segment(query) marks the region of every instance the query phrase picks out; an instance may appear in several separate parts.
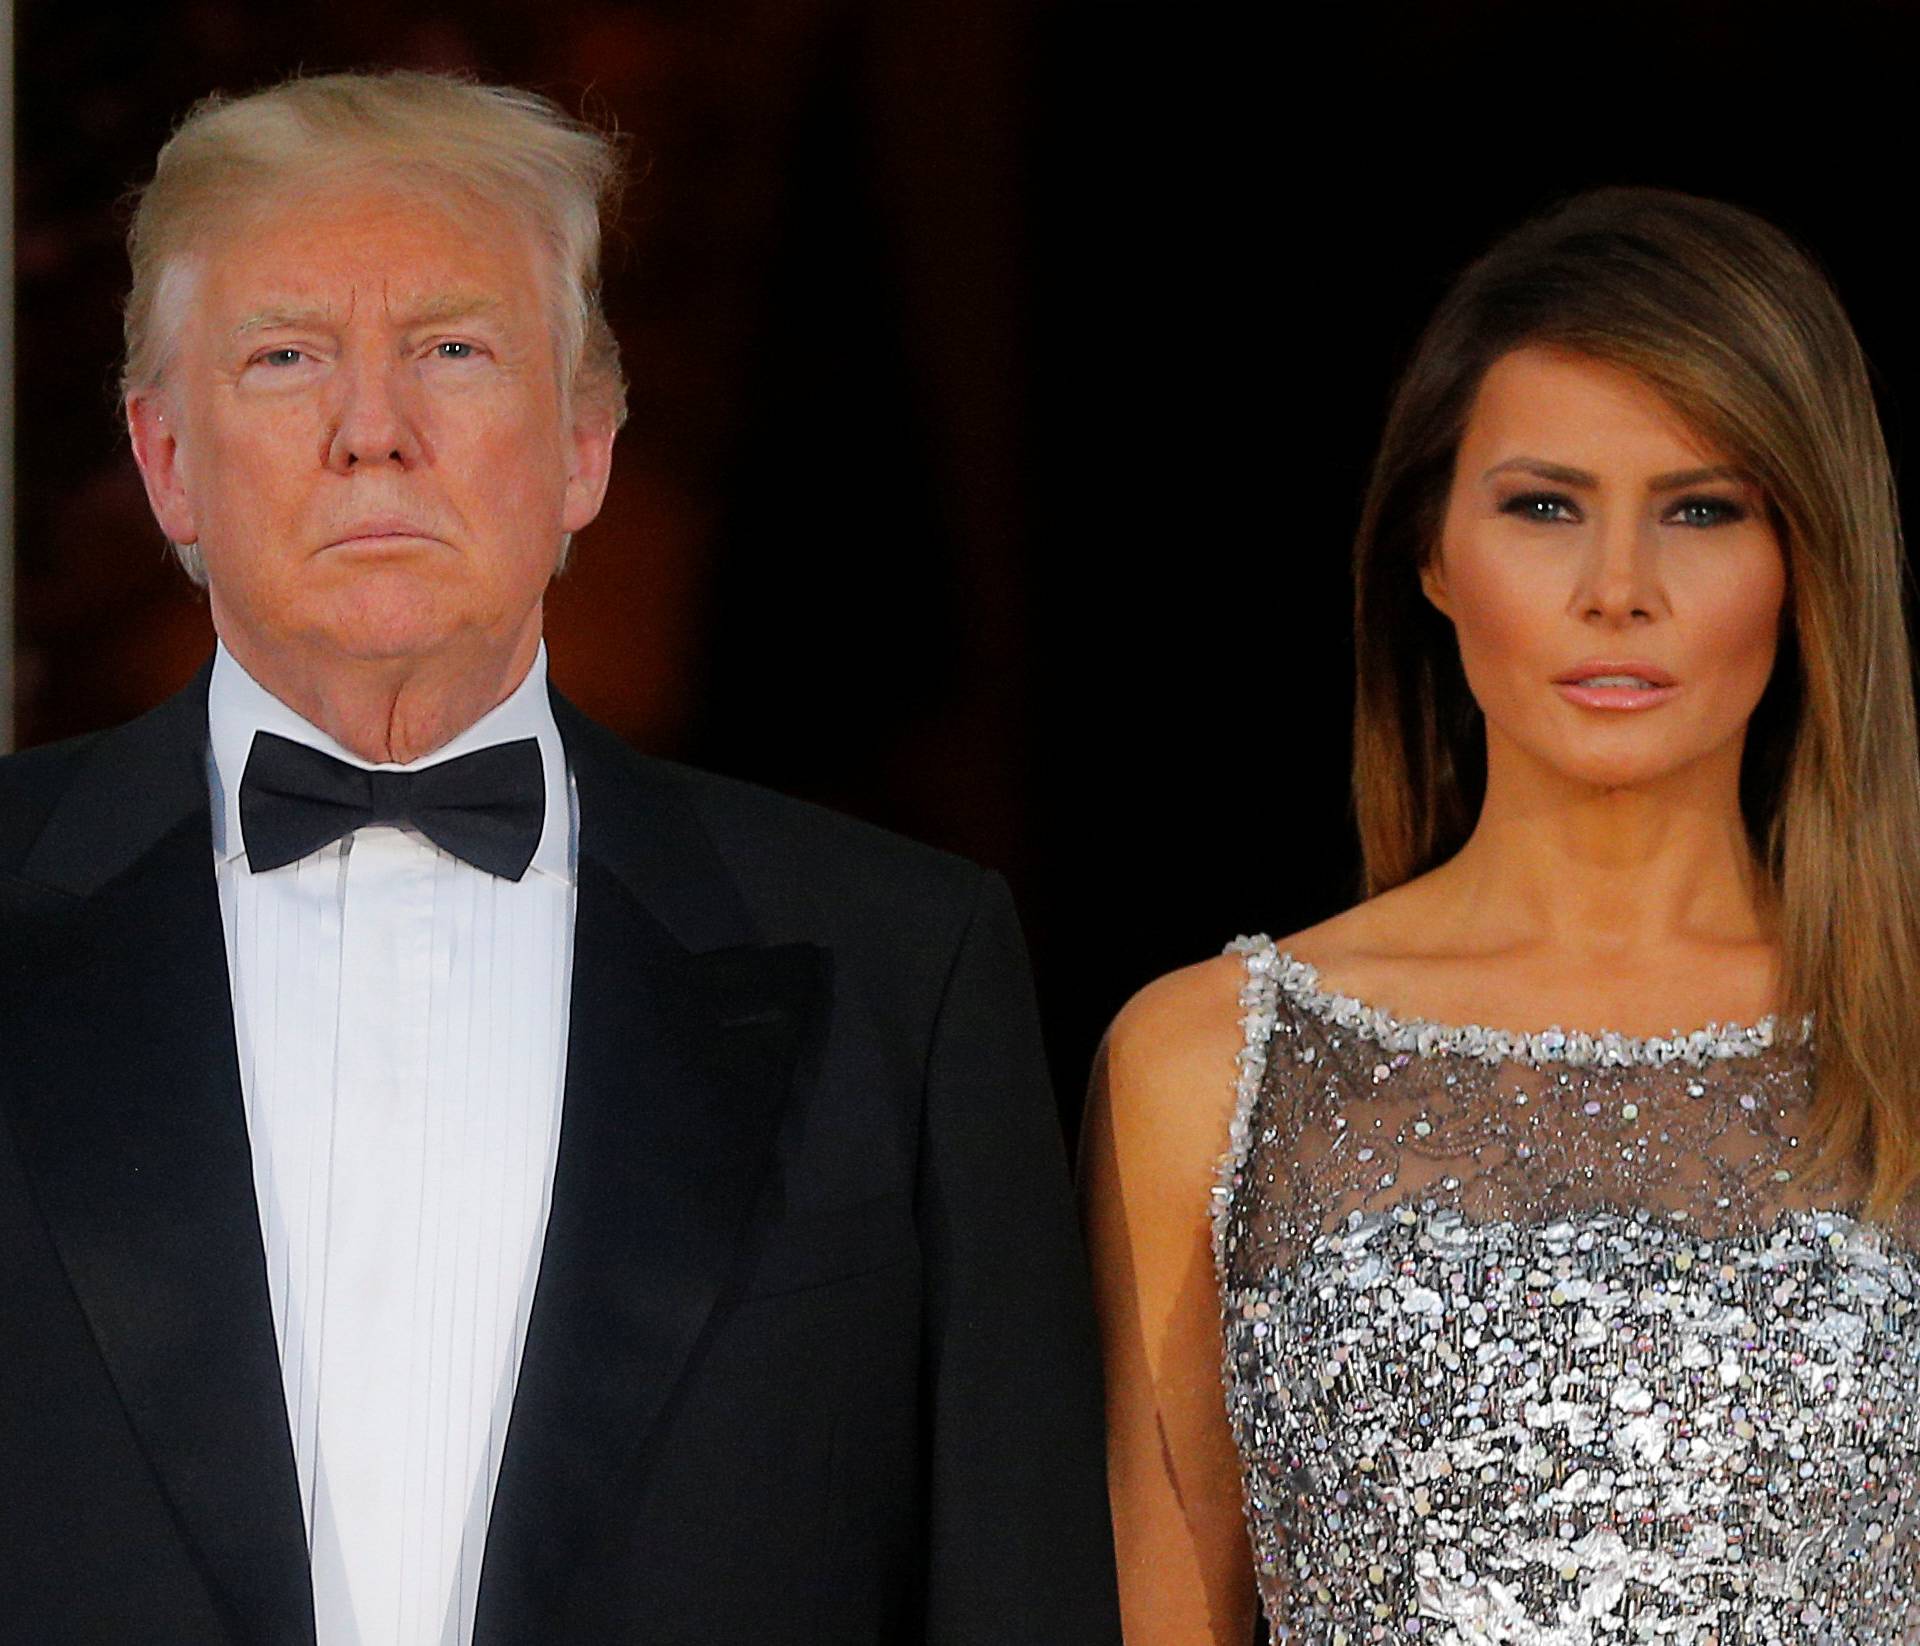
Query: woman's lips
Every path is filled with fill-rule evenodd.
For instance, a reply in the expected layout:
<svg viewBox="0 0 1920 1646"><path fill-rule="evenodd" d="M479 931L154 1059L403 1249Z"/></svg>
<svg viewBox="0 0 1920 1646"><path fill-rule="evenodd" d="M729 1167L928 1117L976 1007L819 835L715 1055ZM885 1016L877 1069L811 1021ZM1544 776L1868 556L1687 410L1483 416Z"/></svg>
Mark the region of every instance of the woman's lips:
<svg viewBox="0 0 1920 1646"><path fill-rule="evenodd" d="M1582 706L1611 710L1634 710L1650 708L1665 702L1677 694L1678 686L1652 687L1601 686L1556 682L1556 688L1566 700Z"/></svg>
<svg viewBox="0 0 1920 1646"><path fill-rule="evenodd" d="M1565 699L1581 706L1606 710L1626 711L1652 708L1674 697L1679 686L1666 671L1647 665L1607 663L1579 666L1555 678L1554 685Z"/></svg>

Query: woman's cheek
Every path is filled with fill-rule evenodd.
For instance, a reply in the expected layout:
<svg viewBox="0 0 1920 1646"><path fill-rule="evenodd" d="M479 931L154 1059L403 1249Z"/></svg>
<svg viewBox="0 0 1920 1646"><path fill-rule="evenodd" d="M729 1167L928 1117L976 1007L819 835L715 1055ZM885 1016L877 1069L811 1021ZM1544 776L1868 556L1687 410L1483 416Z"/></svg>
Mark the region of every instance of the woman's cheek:
<svg viewBox="0 0 1920 1646"><path fill-rule="evenodd" d="M1767 682L1776 659L1785 593L1785 575L1777 552L1769 543L1769 551L1731 569L1720 587L1708 593L1695 609L1703 612L1704 620L1692 626L1704 642L1691 660L1696 671L1717 674L1751 711Z"/></svg>
<svg viewBox="0 0 1920 1646"><path fill-rule="evenodd" d="M1541 654L1549 641L1541 634L1540 600L1552 600L1545 592L1534 596L1485 580L1468 578L1454 605L1456 635L1470 688L1484 709L1495 713L1495 701L1503 704L1523 693L1528 680L1550 679L1554 671Z"/></svg>

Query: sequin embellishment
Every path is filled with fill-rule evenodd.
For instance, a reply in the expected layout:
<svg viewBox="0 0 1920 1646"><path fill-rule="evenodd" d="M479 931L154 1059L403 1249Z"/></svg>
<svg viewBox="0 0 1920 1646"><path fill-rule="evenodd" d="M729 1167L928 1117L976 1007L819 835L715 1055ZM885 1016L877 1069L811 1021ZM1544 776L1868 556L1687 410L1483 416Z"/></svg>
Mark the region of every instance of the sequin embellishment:
<svg viewBox="0 0 1920 1646"><path fill-rule="evenodd" d="M1812 1073L1806 1034L1727 1029L1661 1043L1595 1036L1583 1047L1505 1036L1406 1024L1324 993L1309 970L1256 939L1236 944L1247 963L1238 1101L1214 1206L1229 1416L1240 1452L1255 1571L1278 1639L1324 1646L1411 1640L1438 1646L1781 1642L1876 1646L1920 1640L1920 1259L1911 1233L1856 1222L1831 1185L1807 1181L1796 1151Z"/></svg>

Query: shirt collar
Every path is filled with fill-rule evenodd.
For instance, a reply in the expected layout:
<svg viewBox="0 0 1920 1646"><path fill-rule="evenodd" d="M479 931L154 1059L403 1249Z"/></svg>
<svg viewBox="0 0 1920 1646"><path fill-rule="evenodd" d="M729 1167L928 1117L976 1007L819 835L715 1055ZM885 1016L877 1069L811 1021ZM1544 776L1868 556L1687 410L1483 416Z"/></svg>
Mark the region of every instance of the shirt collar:
<svg viewBox="0 0 1920 1646"><path fill-rule="evenodd" d="M547 687L547 655L543 641L525 677L508 697L442 747L417 761L403 764L378 764L352 753L287 706L251 677L221 642L217 647L208 691L209 777L216 865L225 865L244 853L239 814L239 786L256 731L269 731L363 769L412 771L487 747L531 736L539 743L546 794L542 833L529 869L570 884L574 880L572 807L565 755Z"/></svg>

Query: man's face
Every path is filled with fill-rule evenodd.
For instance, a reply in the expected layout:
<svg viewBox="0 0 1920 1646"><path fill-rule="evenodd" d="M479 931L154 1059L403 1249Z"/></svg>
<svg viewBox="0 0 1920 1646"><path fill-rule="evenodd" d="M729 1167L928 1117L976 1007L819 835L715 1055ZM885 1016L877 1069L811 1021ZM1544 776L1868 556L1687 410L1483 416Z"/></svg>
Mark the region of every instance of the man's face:
<svg viewBox="0 0 1920 1646"><path fill-rule="evenodd" d="M342 185L277 201L216 242L185 272L177 348L164 385L128 400L135 451L160 526L176 542L197 542L206 566L215 628L245 662L341 657L378 662L526 650L539 633L541 601L564 538L593 519L605 490L613 430L603 417L577 421L564 405L542 269L528 234L506 213L434 203L418 194Z"/></svg>

